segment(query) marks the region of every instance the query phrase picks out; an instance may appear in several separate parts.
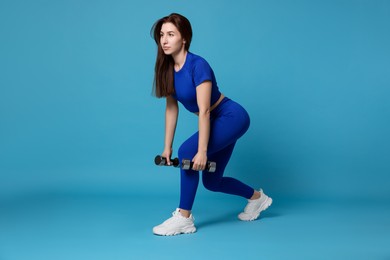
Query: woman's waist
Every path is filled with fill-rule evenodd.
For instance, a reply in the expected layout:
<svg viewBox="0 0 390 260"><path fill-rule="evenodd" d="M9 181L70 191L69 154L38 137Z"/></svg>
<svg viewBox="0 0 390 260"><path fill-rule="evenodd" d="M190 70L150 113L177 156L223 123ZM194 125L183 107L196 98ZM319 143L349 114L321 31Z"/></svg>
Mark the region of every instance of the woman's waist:
<svg viewBox="0 0 390 260"><path fill-rule="evenodd" d="M220 105L228 100L230 99L226 97L221 93L221 94L217 101L211 106L210 107L210 113L214 110ZM195 112L196 115L199 115L199 112Z"/></svg>
<svg viewBox="0 0 390 260"><path fill-rule="evenodd" d="M224 94L221 93L220 97L218 99L210 108L210 112L211 112L219 106L219 105L229 99L225 97Z"/></svg>

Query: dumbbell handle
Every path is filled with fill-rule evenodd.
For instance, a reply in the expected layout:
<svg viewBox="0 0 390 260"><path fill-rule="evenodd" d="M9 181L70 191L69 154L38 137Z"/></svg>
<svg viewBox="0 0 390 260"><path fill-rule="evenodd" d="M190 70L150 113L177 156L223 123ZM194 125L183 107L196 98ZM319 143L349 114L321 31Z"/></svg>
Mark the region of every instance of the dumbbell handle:
<svg viewBox="0 0 390 260"><path fill-rule="evenodd" d="M156 165L161 166L168 166L166 158L159 155L157 155L154 160ZM183 159L182 162L181 166L183 170L188 170L192 169L193 165L193 163L191 160L187 159ZM216 163L211 161L208 161L206 165L206 170L209 172L215 172L216 168ZM180 166L179 159L177 158L173 158L175 159L170 159L171 163L172 163L171 166L178 167Z"/></svg>
<svg viewBox="0 0 390 260"><path fill-rule="evenodd" d="M192 161L187 159L183 159L182 162L182 169L187 170L192 169L193 165L193 163ZM206 170L209 172L215 172L216 168L216 163L211 161L208 161L206 165Z"/></svg>
<svg viewBox="0 0 390 260"><path fill-rule="evenodd" d="M157 155L154 160L156 165L163 166L168 166L166 158L159 155ZM171 166L178 167L179 165L179 159L177 158L173 158L175 159L170 159L171 163Z"/></svg>

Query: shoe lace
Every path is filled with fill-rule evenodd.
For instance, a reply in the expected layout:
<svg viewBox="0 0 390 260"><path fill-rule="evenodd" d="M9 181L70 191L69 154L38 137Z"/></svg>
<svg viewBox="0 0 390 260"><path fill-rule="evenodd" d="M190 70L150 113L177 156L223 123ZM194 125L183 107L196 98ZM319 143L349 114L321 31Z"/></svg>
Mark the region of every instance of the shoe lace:
<svg viewBox="0 0 390 260"><path fill-rule="evenodd" d="M180 214L180 213L181 212L175 211L173 212L172 213L172 217L171 217L165 221L163 222L166 224L168 224L176 222L182 222L186 220L187 219ZM191 214L190 219L193 221L196 219L194 218Z"/></svg>

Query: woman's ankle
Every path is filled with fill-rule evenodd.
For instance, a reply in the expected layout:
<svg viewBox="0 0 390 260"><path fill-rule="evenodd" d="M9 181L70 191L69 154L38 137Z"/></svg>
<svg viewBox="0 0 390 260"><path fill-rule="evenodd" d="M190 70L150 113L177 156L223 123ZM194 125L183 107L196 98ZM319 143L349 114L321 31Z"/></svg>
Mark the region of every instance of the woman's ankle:
<svg viewBox="0 0 390 260"><path fill-rule="evenodd" d="M261 196L260 192L255 190L251 198L249 199L252 200L259 199Z"/></svg>
<svg viewBox="0 0 390 260"><path fill-rule="evenodd" d="M191 214L191 211L182 209L179 209L180 214L184 217L187 218L189 218Z"/></svg>

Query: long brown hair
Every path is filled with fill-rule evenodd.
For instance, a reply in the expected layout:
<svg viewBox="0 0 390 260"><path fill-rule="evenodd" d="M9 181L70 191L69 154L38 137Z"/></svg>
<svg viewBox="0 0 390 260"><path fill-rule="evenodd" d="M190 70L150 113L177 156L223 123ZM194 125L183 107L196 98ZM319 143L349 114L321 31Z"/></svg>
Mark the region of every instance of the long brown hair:
<svg viewBox="0 0 390 260"><path fill-rule="evenodd" d="M188 19L182 15L175 13L169 15L160 19L154 23L151 30L151 34L155 41L158 49L157 54L155 66L155 71L153 88L153 92L155 96L159 98L168 96L174 93L174 61L171 55L165 55L165 54L160 43L160 34L163 23L172 23L177 28L185 42L184 50L188 51L191 43L192 37L192 28L190 23Z"/></svg>

